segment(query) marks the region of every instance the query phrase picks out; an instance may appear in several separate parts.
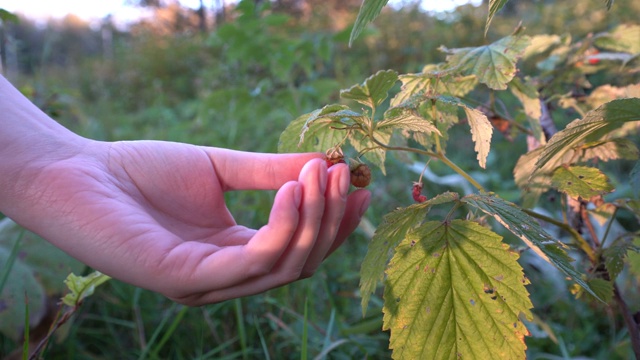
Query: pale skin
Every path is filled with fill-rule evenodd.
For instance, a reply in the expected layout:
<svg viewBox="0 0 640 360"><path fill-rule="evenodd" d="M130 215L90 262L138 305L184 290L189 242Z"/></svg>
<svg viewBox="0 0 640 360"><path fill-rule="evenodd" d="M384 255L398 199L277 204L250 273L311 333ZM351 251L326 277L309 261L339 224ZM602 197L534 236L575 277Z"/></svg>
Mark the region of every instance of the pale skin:
<svg viewBox="0 0 640 360"><path fill-rule="evenodd" d="M356 228L370 201L370 192L358 189L349 194L349 169L342 163L327 169L321 153L283 154L260 154L171 142L151 141L103 142L84 138L71 132L46 115L22 95L0 75L0 211L4 214L86 264L115 278L162 294L177 302L189 305L201 305L259 293L312 275L324 259L345 241ZM252 230L236 223L224 201L224 191L277 190L267 225Z"/></svg>

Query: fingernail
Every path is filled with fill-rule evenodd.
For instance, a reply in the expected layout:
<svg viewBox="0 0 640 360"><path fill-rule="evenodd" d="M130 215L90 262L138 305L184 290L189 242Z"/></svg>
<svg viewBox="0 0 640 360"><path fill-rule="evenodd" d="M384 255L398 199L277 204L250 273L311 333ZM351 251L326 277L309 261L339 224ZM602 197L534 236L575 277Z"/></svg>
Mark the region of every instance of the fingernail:
<svg viewBox="0 0 640 360"><path fill-rule="evenodd" d="M294 190L294 203L296 208L299 208L301 204L302 198L302 189L300 184L296 184Z"/></svg>
<svg viewBox="0 0 640 360"><path fill-rule="evenodd" d="M364 200L359 210L359 217L362 217L368 208L369 205L371 200L371 194Z"/></svg>

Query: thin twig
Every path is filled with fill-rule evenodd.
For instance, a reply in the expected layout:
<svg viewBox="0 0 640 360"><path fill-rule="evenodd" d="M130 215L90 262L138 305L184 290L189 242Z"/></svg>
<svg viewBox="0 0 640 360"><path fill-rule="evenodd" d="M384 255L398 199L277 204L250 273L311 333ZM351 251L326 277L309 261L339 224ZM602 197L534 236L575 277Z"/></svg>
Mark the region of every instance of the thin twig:
<svg viewBox="0 0 640 360"><path fill-rule="evenodd" d="M622 297L619 290L618 286L614 282L614 298L619 307L623 317L626 325L628 329L633 351L637 360L640 360L640 331L637 324L632 315L626 303Z"/></svg>

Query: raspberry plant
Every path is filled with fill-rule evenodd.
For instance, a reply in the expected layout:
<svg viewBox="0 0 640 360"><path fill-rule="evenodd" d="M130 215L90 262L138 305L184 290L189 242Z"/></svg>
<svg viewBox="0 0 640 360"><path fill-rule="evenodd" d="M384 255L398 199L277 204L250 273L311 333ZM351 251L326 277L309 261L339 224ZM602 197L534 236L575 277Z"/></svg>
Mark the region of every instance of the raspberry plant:
<svg viewBox="0 0 640 360"><path fill-rule="evenodd" d="M572 282L571 292L582 299L610 304L624 317L635 356L640 358L640 334L616 279L626 269L640 279L640 236L637 223L617 231L610 231L621 211L631 212L636 220L640 219L640 174L639 149L632 140L637 131L640 114L639 53L640 25L630 24L577 41L556 35L527 36L523 28L486 46L452 49L440 48L446 55L444 63L426 65L420 73L400 74L393 70L380 71L339 94L346 104L331 104L295 119L280 135L280 152L318 151L329 152L339 147L385 172L387 161L428 164L439 161L468 181L477 190L470 194L446 192L427 199L423 193L422 179L406 179L408 197L415 201L388 213L378 226L362 264L360 286L363 314L379 282L384 284L383 330L390 330L390 344L394 359L497 359L525 358L527 322L534 319L527 286L529 281L518 261L520 251L531 251L558 269ZM492 192L447 156L447 150L456 149L449 135L452 126L467 123L480 168L486 168L494 130L499 129L507 138L524 137L529 151L521 155L512 173L522 195L516 204ZM365 1L352 34L377 15L387 1ZM553 216L544 215L539 209L542 194L560 194L564 207ZM575 114L579 117L557 132L552 109L560 109L562 113ZM606 164L615 161L628 170L624 178L614 178ZM526 247L504 243L498 232L508 231L523 242ZM616 79L617 84L591 85L590 77ZM488 25L493 15L507 1L491 1ZM438 219L429 212L435 207L444 208L447 215ZM399 92L391 94L397 82L402 83Z"/></svg>

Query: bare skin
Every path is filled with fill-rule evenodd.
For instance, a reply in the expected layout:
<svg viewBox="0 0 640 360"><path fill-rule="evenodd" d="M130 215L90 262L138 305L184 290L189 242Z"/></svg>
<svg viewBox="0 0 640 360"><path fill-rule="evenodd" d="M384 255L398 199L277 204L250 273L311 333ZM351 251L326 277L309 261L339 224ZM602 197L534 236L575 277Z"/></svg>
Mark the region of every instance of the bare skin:
<svg viewBox="0 0 640 360"><path fill-rule="evenodd" d="M178 302L190 305L201 305L258 293L312 275L323 260L354 231L369 203L370 195L365 189L348 194L350 174L346 165L339 164L327 169L320 153L290 154L262 154L160 141L102 142L85 139L69 131L40 111L17 91L7 80L0 78L0 211L88 265L120 280L161 293ZM257 190L278 190L267 224L259 229L251 229L237 224L224 201L224 191Z"/></svg>

